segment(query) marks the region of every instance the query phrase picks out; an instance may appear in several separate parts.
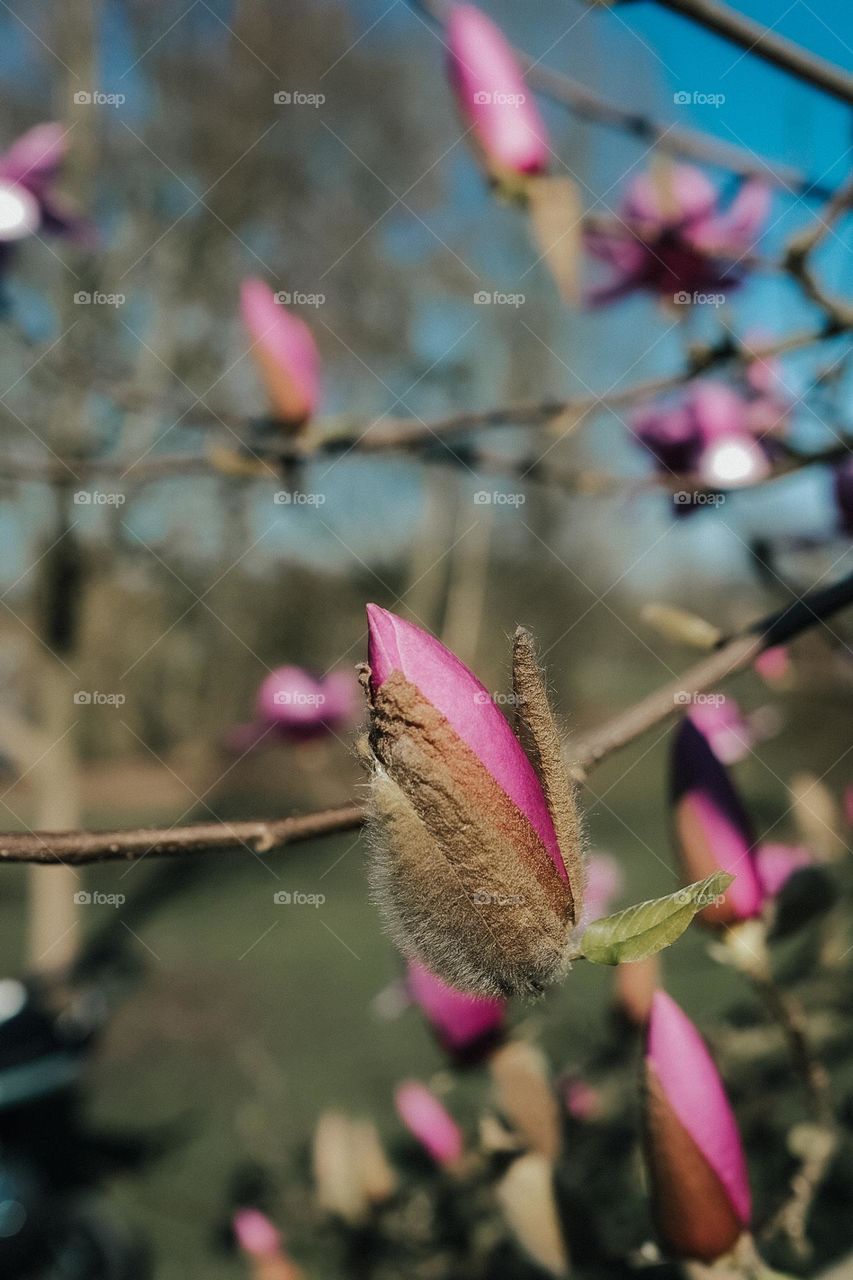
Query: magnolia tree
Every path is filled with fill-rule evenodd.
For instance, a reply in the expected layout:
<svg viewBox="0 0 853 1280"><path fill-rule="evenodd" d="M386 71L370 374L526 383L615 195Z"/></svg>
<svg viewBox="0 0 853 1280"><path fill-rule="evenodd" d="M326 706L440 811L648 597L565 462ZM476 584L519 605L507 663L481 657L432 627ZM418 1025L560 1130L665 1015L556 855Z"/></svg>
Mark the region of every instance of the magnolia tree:
<svg viewBox="0 0 853 1280"><path fill-rule="evenodd" d="M796 835L778 838L784 814L759 810L733 770L779 728L772 715L745 715L720 689L744 670L774 689L792 680L798 636L825 628L841 698L849 698L850 650L836 618L853 600L853 577L840 571L853 527L853 460L840 406L853 310L816 272L815 255L848 215L853 189L766 162L749 149L631 112L528 57L478 7L428 2L414 7L443 43L449 95L494 197L527 221L536 252L571 312L612 309L639 292L653 296L688 336L677 370L607 392L419 417L323 418L325 383L317 331L273 280L247 274L232 302L268 409L261 418L211 414L202 448L183 455L149 447L132 464L132 484L214 476L230 491L275 483L281 505L297 506L312 465L343 458L495 474L562 495L659 491L671 520L708 519L734 489L763 494L794 471L828 472L831 511L820 536L753 539L755 567L789 593L784 606L729 633L690 609L648 602L642 621L669 642L703 651L697 662L603 723L566 736L530 630L519 625L511 644L511 688L496 697L454 649L421 624L402 597L369 604L361 660L310 671L282 652L239 723L224 728L219 745L231 764L277 745L294 753L336 737L352 741L366 776L366 793L330 809L145 829L86 831L47 805L37 828L0 837L0 861L32 865L32 910L42 916L41 938L77 936L67 885L49 877L105 860L200 856L235 847L272 858L291 844L363 828L377 917L400 953L400 979L383 999L396 1018L423 1017L445 1053L446 1067L423 1080L416 1060L373 1120L329 1108L317 1118L309 1170L237 1193L228 1212L230 1245L256 1280L293 1280L302 1275L450 1277L687 1275L693 1277L839 1276L851 1272L849 1107L828 1068L849 1052L849 953L842 900L852 892L846 855L852 804L802 766L789 796ZM624 891L621 863L590 848L586 793L596 767L657 728L669 732L668 803L680 888L613 911ZM75 140L64 124L40 123L12 142L0 160L0 242L9 279L20 243L53 235L83 254L101 252L92 216L65 203L61 174ZM572 113L647 143L611 210L600 214L562 162L535 93ZM538 1042L536 1011L589 965L613 970L608 1018L585 1067L561 1074ZM702 963L731 970L765 1005L763 1021L746 1025L675 1003L658 958L691 927L707 931ZM851 80L835 67L710 0L663 2L835 100L853 100ZM45 456L6 453L4 476L50 484L62 515L57 542L71 538L68 470L86 493L127 476L127 459L102 447L70 451L60 432ZM800 290L812 323L772 338L722 322L708 332L704 307L772 270ZM641 479L553 462L536 433L577 433L603 406L619 413L629 451L646 464ZM84 588L77 558L58 563L40 638L57 667L74 645L73 594ZM776 260L762 253L778 190L797 193L802 216ZM486 552L466 567L461 594L471 628L481 627ZM74 946L40 981L65 1001L82 974ZM815 347L821 358L799 398L786 384L786 354ZM815 413L833 416L829 444L797 434L797 408L807 397ZM502 426L522 429L525 449L489 444ZM23 735L22 768L34 768L45 739ZM41 729L68 736L47 707ZM794 550L797 580L779 565ZM734 189L708 173L734 174ZM11 1002L9 1027L25 1007Z"/></svg>

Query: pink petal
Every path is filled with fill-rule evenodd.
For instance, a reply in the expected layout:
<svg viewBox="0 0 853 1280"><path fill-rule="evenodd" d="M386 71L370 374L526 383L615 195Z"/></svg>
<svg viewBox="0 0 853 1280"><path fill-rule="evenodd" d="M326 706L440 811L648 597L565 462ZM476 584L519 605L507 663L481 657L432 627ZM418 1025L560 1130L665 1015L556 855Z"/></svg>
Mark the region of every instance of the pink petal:
<svg viewBox="0 0 853 1280"><path fill-rule="evenodd" d="M272 1222L260 1211L250 1208L244 1208L235 1213L232 1222L234 1233L239 1247L248 1255L258 1258L271 1258L280 1256L282 1239L281 1234Z"/></svg>
<svg viewBox="0 0 853 1280"><path fill-rule="evenodd" d="M532 174L546 172L550 156L547 132L513 51L499 29L483 12L471 5L459 5L452 9L446 29L450 77L463 119L473 126L486 156L500 167L514 172Z"/></svg>
<svg viewBox="0 0 853 1280"><path fill-rule="evenodd" d="M787 648L781 645L769 647L754 660L753 666L756 672L765 680L771 683L785 679L790 670L790 660Z"/></svg>
<svg viewBox="0 0 853 1280"><path fill-rule="evenodd" d="M257 354L266 378L268 390L276 401L275 408L286 418L310 417L316 410L320 396L320 358L312 333L306 324L277 301L273 290L260 279L251 278L244 281L241 287L241 310L244 323L257 349Z"/></svg>
<svg viewBox="0 0 853 1280"><path fill-rule="evenodd" d="M42 187L54 179L66 154L68 129L60 122L38 124L20 136L0 159L0 176L10 181L21 184L39 194Z"/></svg>
<svg viewBox="0 0 853 1280"><path fill-rule="evenodd" d="M742 396L731 387L723 383L711 381L700 381L694 384L690 396L690 403L700 434L707 444L730 435L743 433L744 429L746 404Z"/></svg>
<svg viewBox="0 0 853 1280"><path fill-rule="evenodd" d="M503 715L485 688L469 669L439 641L420 628L373 604L368 604L369 641L368 658L373 686L378 689L393 671L400 671L445 718L520 811L525 815L541 839L560 875L568 879L543 791L535 772Z"/></svg>
<svg viewBox="0 0 853 1280"><path fill-rule="evenodd" d="M749 250L758 238L768 216L772 199L770 188L758 180L751 180L744 183L733 201L725 211L707 219L700 225L692 229L691 238L694 243L706 249L731 250L735 252Z"/></svg>
<svg viewBox="0 0 853 1280"><path fill-rule="evenodd" d="M712 702L696 703L688 714L694 725L704 734L717 758L724 764L731 764L745 758L754 742L754 735L733 698L718 696L721 700Z"/></svg>
<svg viewBox="0 0 853 1280"><path fill-rule="evenodd" d="M451 1165L458 1162L463 1152L463 1141L460 1129L443 1105L425 1085L415 1081L409 1081L399 1085L395 1092L395 1106L402 1122L436 1162L443 1165Z"/></svg>
<svg viewBox="0 0 853 1280"><path fill-rule="evenodd" d="M289 728L296 728L321 724L325 718L325 696L323 686L307 672L297 666L284 666L277 669L264 679L258 692L256 708L259 719L268 724L273 724Z"/></svg>
<svg viewBox="0 0 853 1280"><path fill-rule="evenodd" d="M327 723L345 724L355 719L359 692L358 682L353 673L349 671L335 671L326 676L320 683L325 702L323 707L324 717Z"/></svg>
<svg viewBox="0 0 853 1280"><path fill-rule="evenodd" d="M667 993L658 990L653 998L647 1044L647 1057L654 1067L668 1101L682 1123L721 1181L741 1222L746 1226L751 1218L751 1197L744 1153L736 1121L716 1067L705 1043L694 1025Z"/></svg>
<svg viewBox="0 0 853 1280"><path fill-rule="evenodd" d="M725 768L714 754L706 737L689 718L682 722L674 740L672 763L672 800L685 817L702 832L716 867L734 875L735 879L725 892L726 901L739 919L753 918L761 912L763 894L754 863L752 834L746 814ZM709 874L704 870L687 868L691 873Z"/></svg>
<svg viewBox="0 0 853 1280"><path fill-rule="evenodd" d="M446 984L418 962L409 961L407 983L412 998L420 1007L443 1041L450 1049L461 1051L501 1028L505 1017L506 1004L505 1000L479 997L461 992Z"/></svg>
<svg viewBox="0 0 853 1280"><path fill-rule="evenodd" d="M668 174L661 177L648 171L637 176L630 185L622 207L622 211L627 221L646 222L661 228L707 216L716 205L717 194L713 185L702 171L687 165L673 165ZM668 190L672 194L673 210L666 209L665 194Z"/></svg>
<svg viewBox="0 0 853 1280"><path fill-rule="evenodd" d="M758 874L764 891L769 898L779 893L789 878L797 871L813 865L815 860L810 850L803 846L791 846L780 844L766 844L759 847L756 853L756 862Z"/></svg>
<svg viewBox="0 0 853 1280"><path fill-rule="evenodd" d="M624 874L618 861L607 853L592 853L587 860L586 869L586 883L583 912L582 924L587 924L607 914L613 901L622 891L624 884Z"/></svg>

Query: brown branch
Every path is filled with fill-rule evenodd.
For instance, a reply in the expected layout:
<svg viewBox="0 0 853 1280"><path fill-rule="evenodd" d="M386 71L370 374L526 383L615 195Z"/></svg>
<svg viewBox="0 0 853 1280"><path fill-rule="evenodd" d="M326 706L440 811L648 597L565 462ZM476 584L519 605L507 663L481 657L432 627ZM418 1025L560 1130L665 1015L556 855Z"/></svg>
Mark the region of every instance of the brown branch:
<svg viewBox="0 0 853 1280"><path fill-rule="evenodd" d="M331 810L277 819L226 823L208 822L181 827L89 832L5 834L0 839L0 862L55 864L59 861L77 865L109 860L136 860L143 857L206 853L247 845L254 853L267 853L293 842L359 829L364 819L364 809L354 804ZM714 653L633 707L574 743L567 753L573 772L582 779L605 758L678 713L690 697L749 665L765 648L784 643L853 603L853 573L831 586L810 592L799 600L750 626L747 630L721 642Z"/></svg>
<svg viewBox="0 0 853 1280"><path fill-rule="evenodd" d="M613 103L575 79L543 65L517 47L514 51L531 87L544 97L568 109L577 117L635 137L670 154L725 169L740 176L758 178L791 192L824 198L830 193L822 183L814 182L794 167L778 163L759 161L747 150L697 130L671 125ZM450 6L447 0L409 0L413 7L422 11L441 26L445 24Z"/></svg>
<svg viewBox="0 0 853 1280"><path fill-rule="evenodd" d="M765 60L848 104L853 104L853 78L847 72L717 0L658 0L659 4L705 27L756 56Z"/></svg>

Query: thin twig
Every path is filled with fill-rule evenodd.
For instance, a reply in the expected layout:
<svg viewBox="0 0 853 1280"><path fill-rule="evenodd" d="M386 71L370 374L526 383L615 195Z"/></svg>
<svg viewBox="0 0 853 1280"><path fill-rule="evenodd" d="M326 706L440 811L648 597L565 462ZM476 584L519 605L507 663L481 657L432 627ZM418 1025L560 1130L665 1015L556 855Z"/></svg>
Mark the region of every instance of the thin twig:
<svg viewBox="0 0 853 1280"><path fill-rule="evenodd" d="M769 62L846 103L853 104L853 78L841 68L826 61L797 44L717 0L658 0L659 4L705 27L756 56Z"/></svg>
<svg viewBox="0 0 853 1280"><path fill-rule="evenodd" d="M357 829L364 820L364 810L356 804L336 809L278 819L225 823L210 822L183 827L138 829L103 832L17 833L0 836L0 861L51 864L62 861L76 865L109 860L135 860L141 857L207 853L246 844L256 852L266 853L290 843ZM581 779L605 758L679 712L690 695L701 692L750 664L763 649L784 643L853 603L853 573L831 586L808 593L799 600L750 626L747 630L721 642L714 653L636 705L576 742L567 754L573 770Z"/></svg>
<svg viewBox="0 0 853 1280"><path fill-rule="evenodd" d="M530 86L544 97L570 110L576 117L629 135L673 155L722 168L744 177L758 178L790 192L824 198L831 193L824 184L810 179L794 167L756 159L748 150L696 130L672 125L614 103L575 79L546 66L516 47L514 52ZM448 0L408 0L413 6L441 25L445 24L450 7Z"/></svg>

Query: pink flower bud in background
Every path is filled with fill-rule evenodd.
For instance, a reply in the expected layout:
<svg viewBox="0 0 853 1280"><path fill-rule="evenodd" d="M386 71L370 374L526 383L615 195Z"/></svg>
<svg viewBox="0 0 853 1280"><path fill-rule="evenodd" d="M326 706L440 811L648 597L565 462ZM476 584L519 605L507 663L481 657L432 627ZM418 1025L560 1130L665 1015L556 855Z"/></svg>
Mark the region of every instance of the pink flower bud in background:
<svg viewBox="0 0 853 1280"><path fill-rule="evenodd" d="M722 927L759 915L763 901L763 893L754 862L754 842L748 818L725 768L713 752L707 738L690 718L685 718L674 735L671 764L671 793L677 846L686 882L694 882L721 870L731 873L735 878L720 899L701 910L697 918L707 924Z"/></svg>
<svg viewBox="0 0 853 1280"><path fill-rule="evenodd" d="M282 1236L277 1227L259 1210L252 1208L244 1208L235 1213L232 1224L235 1237L240 1249L247 1254L256 1258L272 1258L280 1255L282 1246Z"/></svg>
<svg viewBox="0 0 853 1280"><path fill-rule="evenodd" d="M498 998L480 997L459 991L445 983L418 962L410 961L408 965L407 986L412 999L417 1003L446 1049L459 1059L467 1061L478 1060L500 1040L505 1024L506 1002Z"/></svg>
<svg viewBox="0 0 853 1280"><path fill-rule="evenodd" d="M755 734L743 716L736 701L728 696L717 695L716 699L693 704L689 713L689 718L705 737L717 758L726 765L738 762L747 756L755 741Z"/></svg>
<svg viewBox="0 0 853 1280"><path fill-rule="evenodd" d="M465 4L452 7L446 29L450 80L464 122L471 127L488 167L496 178L505 173L531 175L547 172L550 155L548 135L514 53L499 28L477 7Z"/></svg>
<svg viewBox="0 0 853 1280"><path fill-rule="evenodd" d="M649 290L667 302L684 305L692 303L698 294L718 293L737 287L746 272L735 260L750 251L769 213L770 189L758 181L747 181L727 208L721 208L718 193L704 173L689 165L673 165L662 173L646 172L633 179L611 226L589 230L584 238L589 252L611 268L611 281L588 294L589 303L598 305L624 297L637 290Z"/></svg>
<svg viewBox="0 0 853 1280"><path fill-rule="evenodd" d="M582 907L583 876L573 792L561 759L559 739L527 632L516 633L513 670L515 707L530 757L483 685L448 649L420 628L370 604L368 608L372 817L375 849L374 888L401 951L462 991L495 996L537 991L564 971L571 930Z"/></svg>
<svg viewBox="0 0 853 1280"><path fill-rule="evenodd" d="M645 1065L645 1150L655 1220L663 1248L673 1257L712 1262L728 1253L751 1223L751 1199L746 1162L735 1118L709 1050L693 1023L663 990L655 994L648 1029Z"/></svg>
<svg viewBox="0 0 853 1280"><path fill-rule="evenodd" d="M258 691L254 720L249 724L237 726L227 737L227 744L232 751L244 752L261 745L273 745L277 742L304 742L345 731L355 721L357 702L357 682L349 672L334 672L320 679L296 665L285 665L274 670L263 681Z"/></svg>
<svg viewBox="0 0 853 1280"><path fill-rule="evenodd" d="M643 1028L648 1021L655 993L660 984L660 954L655 954L636 962L619 964L614 971L614 1002L616 1012L634 1028Z"/></svg>
<svg viewBox="0 0 853 1280"><path fill-rule="evenodd" d="M853 537L853 457L849 457L836 467L833 474L833 489L837 513L839 528L844 535Z"/></svg>
<svg viewBox="0 0 853 1280"><path fill-rule="evenodd" d="M251 278L244 281L241 287L241 311L244 324L253 343L251 354L261 373L274 415L291 428L303 427L316 411L320 397L320 357L312 334L308 326L281 303L271 288L260 279Z"/></svg>
<svg viewBox="0 0 853 1280"><path fill-rule="evenodd" d="M753 667L763 680L770 684L777 684L785 681L790 673L791 665L788 649L784 646L773 646L763 651L754 661Z"/></svg>
<svg viewBox="0 0 853 1280"><path fill-rule="evenodd" d="M600 1091L593 1086L579 1078L573 1078L565 1082L563 1088L563 1096L566 1109L569 1115L573 1118L582 1122L594 1120L602 1114L603 1105Z"/></svg>
<svg viewBox="0 0 853 1280"><path fill-rule="evenodd" d="M608 853L593 852L588 855L586 866L586 883L582 927L604 916L610 912L613 902L621 893L624 887L624 874L618 861Z"/></svg>
<svg viewBox="0 0 853 1280"><path fill-rule="evenodd" d="M759 846L755 856L757 872L766 898L775 897L782 889L792 875L798 871L816 865L816 860L812 852L804 846L794 846L772 843Z"/></svg>
<svg viewBox="0 0 853 1280"><path fill-rule="evenodd" d="M401 1120L409 1132L421 1145L435 1162L445 1167L457 1165L463 1153L463 1140L461 1130L438 1098L424 1085L416 1081L407 1081L398 1086L395 1092L395 1106Z"/></svg>

